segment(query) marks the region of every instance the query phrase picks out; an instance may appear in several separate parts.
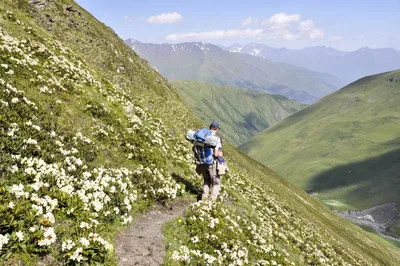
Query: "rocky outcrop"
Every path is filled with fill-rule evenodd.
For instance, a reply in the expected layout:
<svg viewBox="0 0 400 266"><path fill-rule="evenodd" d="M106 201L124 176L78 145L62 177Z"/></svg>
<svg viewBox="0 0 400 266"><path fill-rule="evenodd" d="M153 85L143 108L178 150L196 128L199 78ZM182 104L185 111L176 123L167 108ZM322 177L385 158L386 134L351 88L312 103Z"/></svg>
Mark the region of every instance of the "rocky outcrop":
<svg viewBox="0 0 400 266"><path fill-rule="evenodd" d="M395 222L400 218L400 214L398 209L395 203L390 203L386 204L380 205L364 210L357 210L337 212L339 216L349 219L359 224L367 225L371 227L383 236L389 238L400 241L400 239L391 237L385 234L387 229Z"/></svg>
<svg viewBox="0 0 400 266"><path fill-rule="evenodd" d="M387 204L379 205L369 209L363 210L347 211L339 212L339 215L348 218L356 219L361 220L365 220L379 224L385 227L391 224L397 219L399 215L399 211L395 203L391 203Z"/></svg>

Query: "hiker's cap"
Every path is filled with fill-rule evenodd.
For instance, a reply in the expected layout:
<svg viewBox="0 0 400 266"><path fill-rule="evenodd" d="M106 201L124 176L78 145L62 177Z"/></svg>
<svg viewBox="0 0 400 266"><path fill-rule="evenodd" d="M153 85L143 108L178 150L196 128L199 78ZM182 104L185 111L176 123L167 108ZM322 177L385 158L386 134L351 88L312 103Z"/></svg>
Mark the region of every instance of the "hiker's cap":
<svg viewBox="0 0 400 266"><path fill-rule="evenodd" d="M219 123L214 121L213 121L210 126L210 127L218 129L220 129Z"/></svg>

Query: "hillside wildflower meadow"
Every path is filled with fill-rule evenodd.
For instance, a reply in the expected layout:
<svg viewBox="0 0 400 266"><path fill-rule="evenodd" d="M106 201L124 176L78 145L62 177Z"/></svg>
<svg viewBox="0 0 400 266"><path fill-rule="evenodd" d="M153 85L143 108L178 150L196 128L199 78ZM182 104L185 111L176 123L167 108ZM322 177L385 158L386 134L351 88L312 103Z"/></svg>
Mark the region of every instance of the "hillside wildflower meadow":
<svg viewBox="0 0 400 266"><path fill-rule="evenodd" d="M150 200L174 198L182 192L182 186L174 181L166 171L167 161L161 156L153 156L153 150L170 154L179 162L176 140L167 137L167 130L159 119L154 119L139 106L132 102L123 92L119 92L113 87L105 88L84 68L84 64L69 50L56 41L50 40L39 42L29 38L20 40L11 36L1 28L0 35L0 82L1 166L2 172L0 202L1 223L0 230L0 258L6 260L20 252L26 252L32 255L49 253L57 255L57 259L64 263L78 264L103 263L107 261L107 254L113 251L112 241L101 233L112 223L126 225L132 221L131 210L138 197ZM91 135L84 135L81 131L71 132L60 129L52 116L59 114L63 104L60 95L84 94L84 86L92 87L102 94L107 103L119 104L125 112L124 120L116 118L105 105L89 101L83 111L96 120L91 128ZM99 142L124 142L124 151L127 159L135 162L130 169L123 167L110 168L101 166L95 168L93 162L99 154ZM24 90L19 89L16 80L21 78L29 84L29 90L35 90L32 94L40 97L50 110L46 110L37 99L28 97ZM35 36L35 30L17 23L29 35ZM6 12L6 17L11 21L15 20L12 12Z"/></svg>

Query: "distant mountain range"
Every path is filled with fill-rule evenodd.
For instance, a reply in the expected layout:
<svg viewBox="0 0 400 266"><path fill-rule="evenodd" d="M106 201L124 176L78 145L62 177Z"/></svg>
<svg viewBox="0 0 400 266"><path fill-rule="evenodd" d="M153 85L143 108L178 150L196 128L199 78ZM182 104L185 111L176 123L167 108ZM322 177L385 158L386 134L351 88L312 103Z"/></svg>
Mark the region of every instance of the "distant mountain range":
<svg viewBox="0 0 400 266"><path fill-rule="evenodd" d="M232 85L237 87L250 89L270 93L283 95L289 98L297 100L303 103L310 103L336 90L343 84L339 79L332 75L309 70L304 68L284 63L280 63L247 54L237 53L233 53L218 46L209 43L195 42L176 44L157 44L143 43L130 39L125 41L138 55L145 59L164 76L171 80L194 80L215 83L221 85Z"/></svg>
<svg viewBox="0 0 400 266"><path fill-rule="evenodd" d="M236 146L246 141L252 137L270 126L275 124L290 115L306 107L305 105L280 95L274 95L238 88L231 86L222 86L215 84L196 81L172 81L171 84L178 89L179 93L186 103L192 107L198 117L206 124L214 120L219 122L223 130L224 137L232 144Z"/></svg>
<svg viewBox="0 0 400 266"><path fill-rule="evenodd" d="M320 46L311 47L300 49L275 48L262 44L252 43L245 45L241 45L237 43L225 48L226 50L237 53L247 54L264 58L277 62L283 62L306 68L312 70L332 74L347 84L367 75L375 74L395 70L400 68L400 51L388 48L374 49L365 47L351 52L340 51L330 47Z"/></svg>

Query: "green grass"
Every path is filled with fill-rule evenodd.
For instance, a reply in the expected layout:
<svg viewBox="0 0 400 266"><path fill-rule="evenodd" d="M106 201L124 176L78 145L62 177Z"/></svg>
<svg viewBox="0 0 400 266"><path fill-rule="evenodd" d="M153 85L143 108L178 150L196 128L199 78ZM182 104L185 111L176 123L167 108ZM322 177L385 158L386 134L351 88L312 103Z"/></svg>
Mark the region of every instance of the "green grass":
<svg viewBox="0 0 400 266"><path fill-rule="evenodd" d="M61 264L117 265L116 256L113 246L115 234L126 227L131 220L157 202L168 203L178 197L186 199L190 184L197 189L201 188L202 179L196 174L191 146L184 138L185 130L202 126L175 90L154 70L119 39L114 32L82 9L73 0L51 1L40 7L36 7L23 0L16 1L8 0L0 3L0 63L8 65L0 67L0 233L1 240L0 265L36 265L44 259L51 257ZM320 203L276 174L224 142L224 153L232 172L222 178L221 200L215 204L202 203L188 204L189 211L182 218L182 223L175 226L168 224L165 231L169 244L166 262L178 264L176 256L185 246L214 257L218 256L218 252L240 251L242 261L287 264L292 261L299 265L323 265L326 260L339 264L350 263L364 265L399 265L400 259L396 253L375 242L359 228L336 216ZM222 265L238 261L228 255L223 260ZM193 260L198 259L200 264L205 265L207 259L191 254ZM197 247L191 238L196 236L201 238Z"/></svg>
<svg viewBox="0 0 400 266"><path fill-rule="evenodd" d="M389 228L387 233L390 235L397 236L397 237L400 236L400 220L398 220L398 221L391 225Z"/></svg>
<svg viewBox="0 0 400 266"><path fill-rule="evenodd" d="M234 87L230 86L222 86L211 83L206 83L195 81L174 81L170 83L177 88L183 100L189 104L203 123L208 124L212 121L218 121L221 126L223 134L230 143L236 146L239 145L270 126L275 124L291 114L300 110L306 106L298 102L279 95L272 95Z"/></svg>
<svg viewBox="0 0 400 266"><path fill-rule="evenodd" d="M367 225L359 225L363 230L367 232L367 234L371 236L375 241L381 244L387 248L400 255L400 242L390 239L386 238L382 236L378 233L371 227Z"/></svg>
<svg viewBox="0 0 400 266"><path fill-rule="evenodd" d="M275 170L291 182L309 191L318 191L320 199L329 200L336 200L359 209L368 208L382 203L395 202L400 205L399 183L400 163L400 140L399 136L400 128L400 92L400 71L394 71L361 79L294 114L239 147L254 158Z"/></svg>

